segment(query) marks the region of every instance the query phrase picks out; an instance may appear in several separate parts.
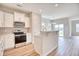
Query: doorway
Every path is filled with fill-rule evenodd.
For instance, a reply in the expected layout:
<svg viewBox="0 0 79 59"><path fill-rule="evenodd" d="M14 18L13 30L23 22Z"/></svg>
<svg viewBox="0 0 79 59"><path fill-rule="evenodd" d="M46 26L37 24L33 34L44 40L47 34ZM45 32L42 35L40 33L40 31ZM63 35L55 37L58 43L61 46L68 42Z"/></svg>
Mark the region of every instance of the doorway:
<svg viewBox="0 0 79 59"><path fill-rule="evenodd" d="M64 35L64 24L59 24L59 37L63 37Z"/></svg>
<svg viewBox="0 0 79 59"><path fill-rule="evenodd" d="M64 37L64 24L55 24L55 29L59 31L58 34L59 37Z"/></svg>

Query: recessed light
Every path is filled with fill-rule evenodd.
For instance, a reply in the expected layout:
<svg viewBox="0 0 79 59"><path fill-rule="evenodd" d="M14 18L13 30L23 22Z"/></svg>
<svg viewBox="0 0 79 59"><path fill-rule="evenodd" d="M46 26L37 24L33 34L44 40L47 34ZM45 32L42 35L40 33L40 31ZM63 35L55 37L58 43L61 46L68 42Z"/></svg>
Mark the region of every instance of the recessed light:
<svg viewBox="0 0 79 59"><path fill-rule="evenodd" d="M22 3L15 4L19 7L23 7L22 4L24 3Z"/></svg>
<svg viewBox="0 0 79 59"><path fill-rule="evenodd" d="M39 11L41 14L42 10L42 9L40 9Z"/></svg>
<svg viewBox="0 0 79 59"><path fill-rule="evenodd" d="M60 5L58 4L53 5L56 7L57 7Z"/></svg>

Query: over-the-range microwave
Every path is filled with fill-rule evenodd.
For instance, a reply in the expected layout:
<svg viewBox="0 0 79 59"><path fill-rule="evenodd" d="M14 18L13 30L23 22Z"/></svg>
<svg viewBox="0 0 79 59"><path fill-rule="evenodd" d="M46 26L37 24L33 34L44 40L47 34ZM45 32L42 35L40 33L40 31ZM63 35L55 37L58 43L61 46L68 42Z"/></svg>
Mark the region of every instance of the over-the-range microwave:
<svg viewBox="0 0 79 59"><path fill-rule="evenodd" d="M25 27L25 23L23 22L14 22L14 28L24 28Z"/></svg>

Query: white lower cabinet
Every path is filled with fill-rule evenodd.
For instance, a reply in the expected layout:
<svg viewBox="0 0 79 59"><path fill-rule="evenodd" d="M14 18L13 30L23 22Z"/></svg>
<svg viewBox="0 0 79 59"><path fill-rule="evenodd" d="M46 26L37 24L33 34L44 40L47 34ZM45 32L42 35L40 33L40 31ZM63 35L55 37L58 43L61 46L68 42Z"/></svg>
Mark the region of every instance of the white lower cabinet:
<svg viewBox="0 0 79 59"><path fill-rule="evenodd" d="M29 43L32 42L31 33L27 33L26 35L27 37L27 41L25 42Z"/></svg>
<svg viewBox="0 0 79 59"><path fill-rule="evenodd" d="M3 56L3 51L1 49L0 54L0 56Z"/></svg>
<svg viewBox="0 0 79 59"><path fill-rule="evenodd" d="M15 48L14 47L15 44L14 39L14 34L5 34L5 45L4 43L5 49Z"/></svg>
<svg viewBox="0 0 79 59"><path fill-rule="evenodd" d="M1 35L0 37L0 56L3 56L4 48L2 47L4 47L3 43L4 43Z"/></svg>
<svg viewBox="0 0 79 59"><path fill-rule="evenodd" d="M0 56L3 56L3 51L4 53L3 47L3 43L1 41L0 46Z"/></svg>

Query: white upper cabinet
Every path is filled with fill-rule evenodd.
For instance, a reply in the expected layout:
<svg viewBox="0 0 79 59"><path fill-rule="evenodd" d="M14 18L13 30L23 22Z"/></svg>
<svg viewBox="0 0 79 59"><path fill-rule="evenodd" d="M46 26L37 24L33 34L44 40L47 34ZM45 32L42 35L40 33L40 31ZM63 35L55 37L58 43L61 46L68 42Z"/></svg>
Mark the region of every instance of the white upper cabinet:
<svg viewBox="0 0 79 59"><path fill-rule="evenodd" d="M18 12L14 12L14 21L24 22L24 18L25 14L23 13Z"/></svg>
<svg viewBox="0 0 79 59"><path fill-rule="evenodd" d="M13 27L13 14L7 12L1 11L0 12L0 27Z"/></svg>
<svg viewBox="0 0 79 59"><path fill-rule="evenodd" d="M30 18L27 16L25 16L25 27L28 28L30 27Z"/></svg>
<svg viewBox="0 0 79 59"><path fill-rule="evenodd" d="M5 26L3 27L13 27L13 14L5 12L4 16L5 22Z"/></svg>
<svg viewBox="0 0 79 59"><path fill-rule="evenodd" d="M2 11L0 11L0 27L3 27L4 19L3 20L4 16L4 12Z"/></svg>

